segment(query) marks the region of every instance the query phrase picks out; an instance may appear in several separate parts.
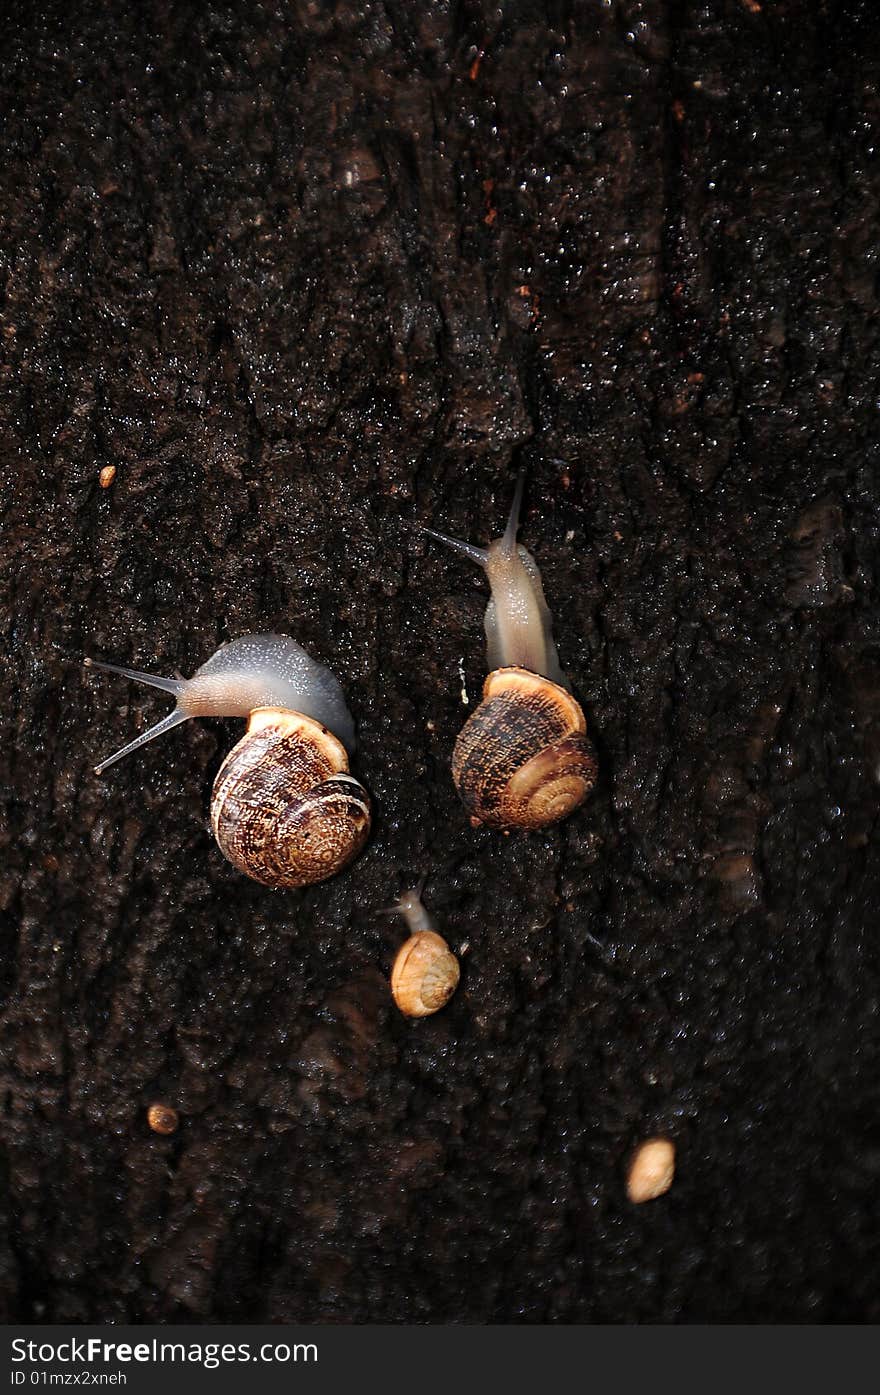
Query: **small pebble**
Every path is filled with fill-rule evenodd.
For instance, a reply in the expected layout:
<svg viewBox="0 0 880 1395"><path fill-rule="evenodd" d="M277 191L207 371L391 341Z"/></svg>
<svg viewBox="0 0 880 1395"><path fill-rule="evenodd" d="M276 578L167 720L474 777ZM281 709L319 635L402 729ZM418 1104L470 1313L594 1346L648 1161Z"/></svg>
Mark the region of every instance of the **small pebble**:
<svg viewBox="0 0 880 1395"><path fill-rule="evenodd" d="M110 487L115 479L116 468L113 464L102 468L99 475L100 486L105 489Z"/></svg>
<svg viewBox="0 0 880 1395"><path fill-rule="evenodd" d="M669 1190L673 1181L675 1169L675 1146L669 1139L656 1137L648 1140L639 1145L631 1160L627 1181L627 1193L631 1202L638 1204L657 1198Z"/></svg>
<svg viewBox="0 0 880 1395"><path fill-rule="evenodd" d="M177 1130L179 1122L178 1112L170 1106L160 1103L152 1103L147 1110L147 1120L151 1130L161 1135L171 1135Z"/></svg>

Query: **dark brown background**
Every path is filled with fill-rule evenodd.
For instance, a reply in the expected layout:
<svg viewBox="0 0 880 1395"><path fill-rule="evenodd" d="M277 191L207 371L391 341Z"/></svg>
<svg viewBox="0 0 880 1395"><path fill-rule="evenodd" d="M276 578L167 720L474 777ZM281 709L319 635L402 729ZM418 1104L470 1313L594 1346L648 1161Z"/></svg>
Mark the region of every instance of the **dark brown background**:
<svg viewBox="0 0 880 1395"><path fill-rule="evenodd" d="M2 818L2 1289L7 1319L515 1322L876 1319L880 1313L877 784L880 766L877 504L878 55L874 4L756 0L265 3L36 6L13 0L2 22L2 479L4 524ZM237 723L194 722L97 779L91 766L168 708L165 698L80 669L82 654L188 674L225 638L275 627L292 632L342 678L360 729L356 770L377 799L373 842L349 875L301 894L269 894L225 865L207 831L208 790ZM559 647L600 749L602 781L586 809L546 836L506 838L470 830L449 780L463 663L472 699L482 681L484 578L399 525L416 518L481 543L501 530L517 464L530 468L523 538L541 564ZM385 978L402 928L374 913L425 871L428 901L454 946L469 942L462 987L446 1012L414 1026L390 1008ZM665 1200L632 1209L621 1185L628 1149L654 1130L676 1138L679 1175ZM174 1138L149 1133L144 1108L161 1097L182 1113Z"/></svg>

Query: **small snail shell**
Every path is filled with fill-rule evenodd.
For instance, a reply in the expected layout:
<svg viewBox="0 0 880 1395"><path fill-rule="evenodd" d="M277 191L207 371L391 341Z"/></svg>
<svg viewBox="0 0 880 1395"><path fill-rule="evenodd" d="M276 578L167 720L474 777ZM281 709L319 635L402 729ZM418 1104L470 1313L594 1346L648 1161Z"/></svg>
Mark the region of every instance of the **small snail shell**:
<svg viewBox="0 0 880 1395"><path fill-rule="evenodd" d="M392 971L391 986L394 999L401 1012L410 1017L420 1017L432 1014L445 1006L457 987L460 975L459 963L439 934L423 931L411 936L399 950Z"/></svg>
<svg viewBox="0 0 880 1395"><path fill-rule="evenodd" d="M535 559L516 541L525 474L521 471L505 533L485 550L428 529L422 530L485 567L492 588L485 619L490 672L484 684L483 700L460 733L453 753L452 772L457 791L474 825L485 824L496 829L538 829L559 821L580 805L595 785L597 766L594 748L587 736L584 712L571 694L552 637L552 623Z"/></svg>
<svg viewBox="0 0 880 1395"><path fill-rule="evenodd" d="M177 1129L179 1125L179 1116L176 1109L162 1102L154 1102L147 1109L147 1121L150 1128L153 1132L166 1136L172 1135Z"/></svg>
<svg viewBox="0 0 880 1395"><path fill-rule="evenodd" d="M286 635L246 636L222 646L189 680L157 678L138 671L86 660L87 665L114 672L173 694L178 702L173 712L96 768L98 774L126 754L193 716L247 716L247 733L230 752L217 774L211 800L211 824L221 852L243 873L276 889L298 887L324 880L346 867L363 847L370 829L370 800L365 790L349 773L348 752L354 749L354 726L337 679Z"/></svg>
<svg viewBox="0 0 880 1395"><path fill-rule="evenodd" d="M430 1015L444 1007L457 988L460 976L459 964L446 942L431 926L431 920L421 902L419 892L414 890L404 894L393 909L403 915L413 932L398 952L392 969L391 988L396 1005L405 1016L420 1017Z"/></svg>

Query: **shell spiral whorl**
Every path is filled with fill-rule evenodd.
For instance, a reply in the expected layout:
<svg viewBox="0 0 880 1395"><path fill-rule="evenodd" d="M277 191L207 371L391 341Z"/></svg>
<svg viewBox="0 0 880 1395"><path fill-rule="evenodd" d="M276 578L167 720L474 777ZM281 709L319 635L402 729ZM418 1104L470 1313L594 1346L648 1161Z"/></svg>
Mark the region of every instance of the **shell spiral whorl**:
<svg viewBox="0 0 880 1395"><path fill-rule="evenodd" d="M424 1017L437 1012L449 1001L459 983L460 970L458 961L443 938L435 932L422 930L410 937L399 951L392 971L391 988L396 1004L405 1015L412 1017Z"/></svg>
<svg viewBox="0 0 880 1395"><path fill-rule="evenodd" d="M498 828L539 829L565 818L585 799L595 784L597 765L593 747L586 734L586 721L580 705L567 691L543 676L515 666L493 670L484 682L483 699L458 736L451 765L456 789L473 823Z"/></svg>
<svg viewBox="0 0 880 1395"><path fill-rule="evenodd" d="M296 888L325 880L345 868L362 849L370 829L370 800L364 788L349 773L348 757L340 741L317 722L301 714L273 709L257 709L251 716L247 732L227 756L216 777L211 798L211 826L221 851L239 870L259 882L275 888Z"/></svg>

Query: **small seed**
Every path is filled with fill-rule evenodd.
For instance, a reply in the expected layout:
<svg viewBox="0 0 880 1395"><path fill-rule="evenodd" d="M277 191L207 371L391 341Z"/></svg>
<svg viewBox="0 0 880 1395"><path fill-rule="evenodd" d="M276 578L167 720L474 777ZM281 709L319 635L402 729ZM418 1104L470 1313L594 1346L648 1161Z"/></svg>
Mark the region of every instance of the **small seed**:
<svg viewBox="0 0 880 1395"><path fill-rule="evenodd" d="M657 1198L669 1190L673 1181L675 1169L675 1146L669 1139L655 1137L642 1143L632 1157L627 1178L627 1193L631 1202L638 1204Z"/></svg>
<svg viewBox="0 0 880 1395"><path fill-rule="evenodd" d="M162 1103L154 1103L149 1106L147 1113L147 1121L152 1131L162 1135L171 1135L178 1129L179 1119L177 1111L170 1106Z"/></svg>
<svg viewBox="0 0 880 1395"><path fill-rule="evenodd" d="M99 482L101 487L105 489L110 487L115 479L116 469L115 465L109 465L102 468L99 475Z"/></svg>

